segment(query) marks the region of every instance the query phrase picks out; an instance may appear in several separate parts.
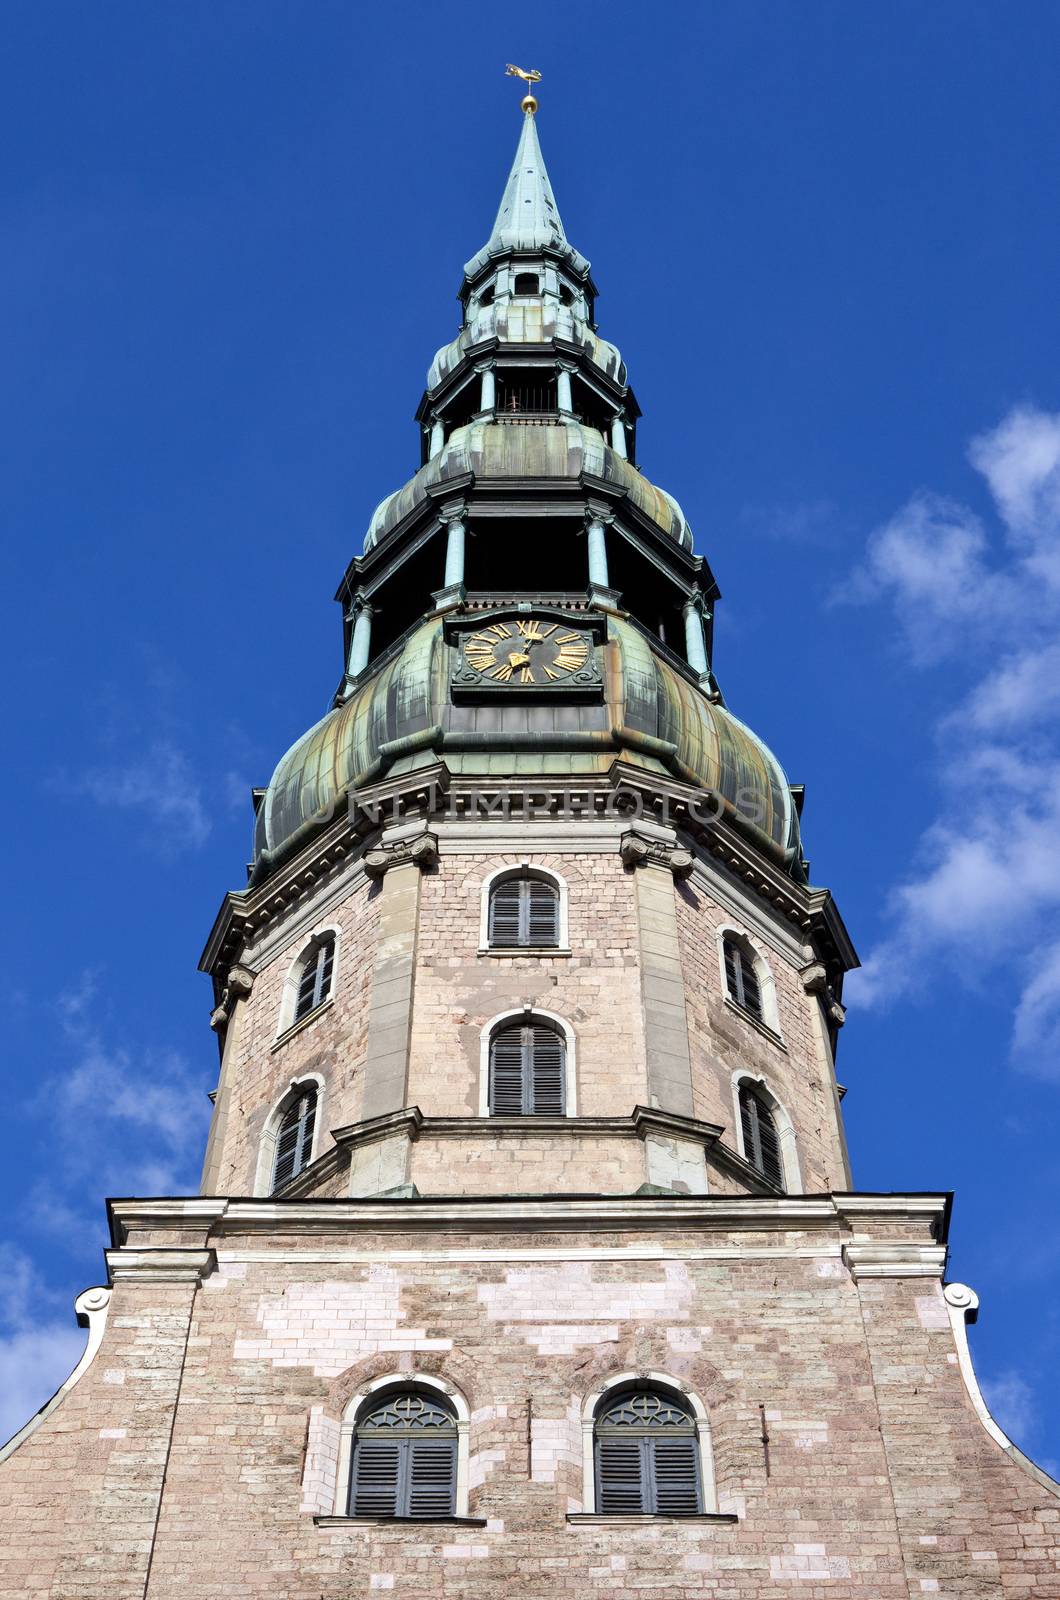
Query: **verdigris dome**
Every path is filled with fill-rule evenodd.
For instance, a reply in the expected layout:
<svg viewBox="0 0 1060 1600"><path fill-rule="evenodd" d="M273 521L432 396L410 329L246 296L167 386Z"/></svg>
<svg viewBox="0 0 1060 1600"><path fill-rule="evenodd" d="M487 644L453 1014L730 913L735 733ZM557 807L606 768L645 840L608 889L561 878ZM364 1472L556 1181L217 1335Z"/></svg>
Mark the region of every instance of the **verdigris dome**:
<svg viewBox="0 0 1060 1600"><path fill-rule="evenodd" d="M457 337L438 351L428 371L427 390L432 393L462 361L468 349L490 340L522 345L546 344L557 339L583 348L592 363L617 384L625 385L627 376L625 365L616 346L598 336L574 310L551 296L523 301L512 301L475 308Z"/></svg>
<svg viewBox="0 0 1060 1600"><path fill-rule="evenodd" d="M364 544L365 553L384 539L409 513L428 499L428 488L471 473L478 479L578 479L583 472L627 490L630 500L685 550L692 550L693 534L677 501L649 482L636 468L610 448L599 431L571 419L536 427L479 419L453 431L440 453L425 464L405 486L383 500L372 516Z"/></svg>
<svg viewBox="0 0 1060 1600"><path fill-rule="evenodd" d="M439 617L427 620L410 636L399 654L291 747L275 770L258 813L255 854L260 872L283 855L293 842L333 816L353 789L433 765L440 757L452 773L498 781L498 734L511 746L505 755L512 776L525 775L527 758L536 778L606 775L619 752L626 763L719 796L726 812L751 830L772 856L790 867L799 860L797 819L788 783L777 760L755 734L660 657L638 629L612 615L604 650L604 701L576 707L578 727L558 730L552 706L513 704L486 708L452 704L449 693L450 653Z"/></svg>

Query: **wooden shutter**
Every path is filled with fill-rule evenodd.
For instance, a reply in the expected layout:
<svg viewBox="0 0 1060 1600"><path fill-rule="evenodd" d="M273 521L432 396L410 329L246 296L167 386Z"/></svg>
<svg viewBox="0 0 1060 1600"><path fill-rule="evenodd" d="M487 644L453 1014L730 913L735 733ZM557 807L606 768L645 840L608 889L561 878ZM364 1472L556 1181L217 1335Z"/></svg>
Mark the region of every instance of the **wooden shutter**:
<svg viewBox="0 0 1060 1600"><path fill-rule="evenodd" d="M560 1036L550 1028L535 1027L528 1030L530 1035L529 1110L535 1113L563 1115L564 1110L565 1046Z"/></svg>
<svg viewBox="0 0 1060 1600"><path fill-rule="evenodd" d="M559 899L557 888L547 880L531 877L512 877L503 879L492 888L490 896L488 936L490 945L499 948L538 947L553 947L558 943Z"/></svg>
<svg viewBox="0 0 1060 1600"><path fill-rule="evenodd" d="M642 1445L645 1441L635 1437L603 1435L597 1439L597 1504L599 1512L609 1514L637 1514L646 1511Z"/></svg>
<svg viewBox="0 0 1060 1600"><path fill-rule="evenodd" d="M299 1096L288 1108L281 1121L276 1142L272 1186L273 1191L282 1187L308 1164L312 1146L316 1107L316 1092L314 1088Z"/></svg>
<svg viewBox="0 0 1060 1600"><path fill-rule="evenodd" d="M501 948L517 947L521 943L520 934L522 923L522 889L524 881L517 878L506 878L493 886L490 895L489 920L489 944Z"/></svg>
<svg viewBox="0 0 1060 1600"><path fill-rule="evenodd" d="M553 947L559 943L559 895L555 885L545 880L530 878L525 883L526 921L527 942L530 946Z"/></svg>
<svg viewBox="0 0 1060 1600"><path fill-rule="evenodd" d="M565 1107L565 1042L553 1029L542 1026L516 1026L504 1029L493 1036L490 1051L490 1111L492 1115L543 1114L563 1115Z"/></svg>
<svg viewBox="0 0 1060 1600"><path fill-rule="evenodd" d="M354 1516L391 1517L399 1514L399 1493L403 1471L403 1446L408 1442L389 1439L358 1439L355 1446L350 1501L350 1514Z"/></svg>
<svg viewBox="0 0 1060 1600"><path fill-rule="evenodd" d="M652 1451L652 1503L649 1509L660 1515L696 1514L701 1508L696 1436L688 1434L676 1434L668 1437L662 1435L643 1441Z"/></svg>
<svg viewBox="0 0 1060 1600"><path fill-rule="evenodd" d="M450 1437L408 1440L408 1468L406 1478L406 1509L401 1513L412 1517L435 1518L451 1516L455 1514L456 1440Z"/></svg>
<svg viewBox="0 0 1060 1600"><path fill-rule="evenodd" d="M734 938L726 938L723 943L727 988L732 999L761 1021L762 1015L760 987L752 958Z"/></svg>
<svg viewBox="0 0 1060 1600"><path fill-rule="evenodd" d="M743 1085L739 1094L741 1121L746 1159L778 1187L783 1187L783 1168L781 1159L779 1137L771 1111L761 1098L751 1087Z"/></svg>
<svg viewBox="0 0 1060 1600"><path fill-rule="evenodd" d="M334 938L328 937L315 947L307 959L301 977L293 1021L299 1021L322 1003L329 996L334 962Z"/></svg>
<svg viewBox="0 0 1060 1600"><path fill-rule="evenodd" d="M524 1052L523 1037L525 1030L520 1027L506 1029L494 1035L490 1050L490 1110L492 1115L519 1114L524 1110Z"/></svg>

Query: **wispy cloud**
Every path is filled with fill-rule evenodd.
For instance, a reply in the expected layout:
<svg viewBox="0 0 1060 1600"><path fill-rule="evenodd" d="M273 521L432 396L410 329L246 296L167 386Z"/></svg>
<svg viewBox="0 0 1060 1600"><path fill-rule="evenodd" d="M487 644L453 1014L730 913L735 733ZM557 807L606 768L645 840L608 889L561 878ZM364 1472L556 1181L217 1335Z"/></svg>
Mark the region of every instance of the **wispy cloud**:
<svg viewBox="0 0 1060 1600"><path fill-rule="evenodd" d="M984 1379L981 1384L983 1396L992 1415L1005 1433L1024 1449L1032 1450L1040 1431L1041 1407L1032 1384L1018 1371L1010 1368L1001 1371L993 1377Z"/></svg>
<svg viewBox="0 0 1060 1600"><path fill-rule="evenodd" d="M75 777L66 774L56 781L70 793L86 795L102 808L138 812L149 824L148 840L166 855L200 847L210 834L211 822L200 781L183 751L169 740L159 740L133 758L91 768Z"/></svg>
<svg viewBox="0 0 1060 1600"><path fill-rule="evenodd" d="M1060 468L1060 417L1024 405L970 443L968 458L986 482L996 515L993 527L960 502L921 491L869 539L863 563L838 593L839 601L890 604L904 632L914 661L924 667L945 659L966 667L964 688L938 724L941 803L938 816L922 837L917 859L890 897L890 931L852 980L851 998L864 1005L885 1004L923 979L937 960L967 969L969 955L1013 972L1013 1049L1017 1063L1044 1077L1060 1077L1060 944L1054 925L1060 906Z"/></svg>
<svg viewBox="0 0 1060 1600"><path fill-rule="evenodd" d="M29 1258L15 1246L5 1243L0 1244L0 1268L4 1277L4 1294L0 1299L0 1441L6 1441L46 1402L77 1364L86 1336L76 1328L71 1306L64 1317L58 1312L58 1296L43 1283Z"/></svg>

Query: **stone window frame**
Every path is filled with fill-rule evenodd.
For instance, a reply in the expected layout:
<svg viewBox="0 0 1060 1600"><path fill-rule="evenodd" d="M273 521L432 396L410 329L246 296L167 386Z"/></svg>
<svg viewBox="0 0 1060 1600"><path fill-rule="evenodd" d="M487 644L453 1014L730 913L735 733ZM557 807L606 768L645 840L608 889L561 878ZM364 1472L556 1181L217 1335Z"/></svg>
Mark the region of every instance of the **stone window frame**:
<svg viewBox="0 0 1060 1600"><path fill-rule="evenodd" d="M483 1027L480 1038L479 1093L479 1117L490 1118L490 1056L493 1037L504 1026L517 1020L527 1027L538 1021L553 1027L563 1037L565 1045L564 1084L564 1111L561 1120L568 1120L577 1116L576 1075L576 1036L570 1023L560 1015L533 1005L525 1005L507 1010L492 1017Z"/></svg>
<svg viewBox="0 0 1060 1600"><path fill-rule="evenodd" d="M775 979L771 963L745 929L730 923L722 923L716 930L716 941L721 991L725 1000L739 1015L772 1038L775 1042L783 1044ZM762 1012L760 1019L736 1001L729 989L725 960L725 943L727 939L734 941L751 960L758 981Z"/></svg>
<svg viewBox="0 0 1060 1600"><path fill-rule="evenodd" d="M609 1377L607 1382L585 1397L581 1413L583 1474L583 1512L593 1515L599 1514L596 1502L596 1419L606 1399L622 1391L633 1388L660 1388L681 1396L693 1411L699 1458L700 1480L703 1510L707 1515L719 1512L711 1426L707 1408L693 1389L685 1382L669 1374L653 1370L629 1370Z"/></svg>
<svg viewBox="0 0 1060 1600"><path fill-rule="evenodd" d="M340 1424L339 1447L336 1480L334 1516L347 1517L353 1460L354 1438L359 1414L371 1403L377 1402L385 1391L399 1392L418 1388L438 1394L452 1407L456 1418L457 1442L457 1460L454 1515L458 1518L469 1516L470 1458L470 1408L462 1392L447 1380L416 1371L391 1373L373 1380L355 1393L344 1407Z"/></svg>
<svg viewBox="0 0 1060 1600"><path fill-rule="evenodd" d="M323 1135L324 1113L327 1092L325 1079L318 1072L308 1072L290 1079L280 1096L273 1104L265 1120L260 1138L253 1190L255 1197L269 1197L273 1192L272 1183L278 1134L286 1109L311 1085L316 1089L316 1102L311 1152L302 1172L318 1158Z"/></svg>
<svg viewBox="0 0 1060 1600"><path fill-rule="evenodd" d="M734 1114L734 1127L737 1152L745 1160L750 1161L745 1150L740 1102L740 1088L742 1084L751 1085L766 1100L776 1127L782 1167L784 1192L789 1195L804 1193L798 1145L798 1137L794 1121L767 1078L746 1068L738 1068L733 1071L731 1080Z"/></svg>
<svg viewBox="0 0 1060 1600"><path fill-rule="evenodd" d="M296 952L290 963L282 985L274 1048L316 1018L333 1003L339 982L342 938L342 927L336 923L320 924L301 939ZM328 995L320 1004L296 1021L295 1015L301 978L307 960L323 939L330 934L334 942L331 981Z"/></svg>
<svg viewBox="0 0 1060 1600"><path fill-rule="evenodd" d="M537 865L527 858L494 869L482 881L480 896L479 954L493 956L570 955L569 928L569 889L566 879L553 868ZM555 946L491 947L489 936L490 901L493 888L506 878L533 877L552 884L559 896L557 942Z"/></svg>

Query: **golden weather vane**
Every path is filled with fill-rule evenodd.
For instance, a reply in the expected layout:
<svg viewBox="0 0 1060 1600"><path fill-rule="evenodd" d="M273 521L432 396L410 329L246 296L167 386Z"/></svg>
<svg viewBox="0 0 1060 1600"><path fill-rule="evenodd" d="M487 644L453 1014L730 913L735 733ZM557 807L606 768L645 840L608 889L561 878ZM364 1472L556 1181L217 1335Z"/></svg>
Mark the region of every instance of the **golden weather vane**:
<svg viewBox="0 0 1060 1600"><path fill-rule="evenodd" d="M527 84L529 89L541 81L542 73L535 69L523 69L513 64L508 64L505 70L507 75L513 76L522 80ZM528 92L521 102L521 109L525 112L536 113L538 106L538 101L532 92Z"/></svg>

